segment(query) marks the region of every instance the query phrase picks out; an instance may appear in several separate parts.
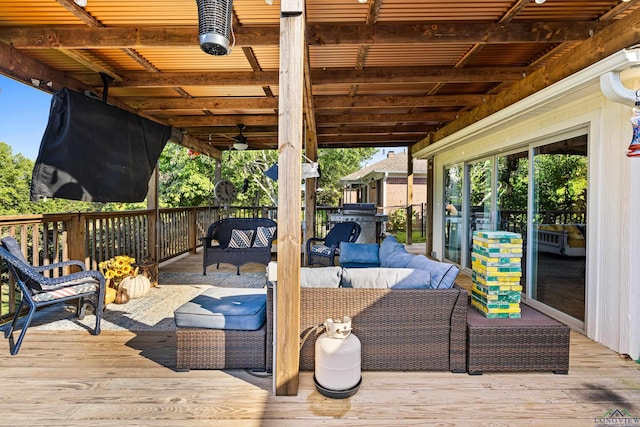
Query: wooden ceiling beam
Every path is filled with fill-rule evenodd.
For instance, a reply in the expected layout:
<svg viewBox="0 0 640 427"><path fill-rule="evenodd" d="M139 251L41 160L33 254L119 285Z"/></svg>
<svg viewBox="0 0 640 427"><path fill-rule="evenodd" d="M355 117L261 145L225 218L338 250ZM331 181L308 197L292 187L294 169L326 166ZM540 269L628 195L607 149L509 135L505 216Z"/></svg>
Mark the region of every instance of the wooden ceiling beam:
<svg viewBox="0 0 640 427"><path fill-rule="evenodd" d="M217 159L220 159L222 154L220 150L211 146L212 145L208 143L185 133L176 128L172 128L171 137L170 141L183 146L194 150L207 155L210 157Z"/></svg>
<svg viewBox="0 0 640 427"><path fill-rule="evenodd" d="M411 134L417 135L424 134L437 130L436 126L427 126L419 124L399 124L389 125L374 123L370 123L364 126L362 125L346 125L324 124L317 127L317 134L326 136L337 135L357 135L361 134L372 135ZM208 139L209 134L214 138L218 138L222 135L233 136L237 135L238 131L236 126L205 126L200 127L188 127L183 130L188 134L199 138ZM267 137L277 137L277 126L252 126L245 129L243 133L248 139L262 138Z"/></svg>
<svg viewBox="0 0 640 427"><path fill-rule="evenodd" d="M425 134L437 130L437 126L428 126L412 124L406 125L379 125L372 123L365 126L334 126L328 125L322 126L318 126L318 135L330 136L331 135L350 135L354 134L371 135L405 134Z"/></svg>
<svg viewBox="0 0 640 427"><path fill-rule="evenodd" d="M491 95L477 94L471 94L469 95L440 95L430 96L426 95L414 96L409 95L403 96L366 95L346 96L316 96L314 99L316 109L336 109L360 107L382 107L386 108L401 107L432 107L455 106L464 106L470 104L478 105L489 100Z"/></svg>
<svg viewBox="0 0 640 427"><path fill-rule="evenodd" d="M336 115L332 114L324 115L317 114L316 121L319 127L325 124L356 124L367 125L374 123L381 125L394 125L400 123L421 123L429 125L452 121L458 116L458 112L431 112L427 113L418 113L380 114L348 114Z"/></svg>
<svg viewBox="0 0 640 427"><path fill-rule="evenodd" d="M172 126L180 128L185 127L212 126L234 126L238 124L243 124L246 126L262 126L269 125L273 126L277 125L278 117L275 113L270 115L228 115L196 116L180 116L164 117L163 121Z"/></svg>
<svg viewBox="0 0 640 427"><path fill-rule="evenodd" d="M341 45L401 44L405 45L420 44L483 43L555 43L576 40L583 40L607 27L608 22L552 22L469 23L393 24L359 25L341 25L319 24L310 26L307 32L307 43L312 46ZM143 27L0 27L0 39L20 49L91 49L161 47L190 47L198 45L198 28L194 26L173 28ZM234 29L237 47L277 46L279 42L279 27L238 27Z"/></svg>
<svg viewBox="0 0 640 427"><path fill-rule="evenodd" d="M217 110L232 109L243 109L247 110L264 109L275 109L279 106L277 98L239 97L212 97L178 98L125 98L129 104L142 111L159 111L166 110L197 109Z"/></svg>
<svg viewBox="0 0 640 427"><path fill-rule="evenodd" d="M455 112L439 112L413 113L407 114L400 112L396 114L329 114L325 115L319 114L315 117L318 126L325 124L360 124L365 125L371 123L384 124L411 123L423 123L431 125L455 120L459 113ZM176 127L223 126L233 126L241 123L247 126L255 126L276 125L278 117L275 113L271 115L223 115L201 116L179 116L163 117L162 120L167 124Z"/></svg>
<svg viewBox="0 0 640 427"><path fill-rule="evenodd" d="M378 144L388 142L403 143L407 145L410 145L415 143L421 139L420 135L402 134L376 135L322 135L318 134L318 144L327 143L342 143L365 144L374 143Z"/></svg>
<svg viewBox="0 0 640 427"><path fill-rule="evenodd" d="M400 107L432 107L478 105L491 99L492 95L476 94L469 95L403 96L383 96L371 95L343 96L314 96L314 109L343 109L357 107L383 107L387 108ZM242 109L246 110L269 109L275 109L279 106L277 98L239 97L207 97L185 98L136 98L123 98L131 106L141 111L158 112L169 110L225 110Z"/></svg>
<svg viewBox="0 0 640 427"><path fill-rule="evenodd" d="M314 86L323 85L375 83L456 83L513 81L521 80L524 75L534 70L528 67L487 67L452 69L434 66L432 67L373 68L363 70L315 69L311 70L311 76ZM195 86L242 86L253 85L258 86L278 84L278 71L242 72L165 72L151 75L147 72L137 71L121 73L122 81L113 83L113 87L154 87Z"/></svg>
<svg viewBox="0 0 640 427"><path fill-rule="evenodd" d="M106 74L111 77L116 81L123 80L120 76L116 71L109 67L99 64L92 56L89 51L81 51L74 49L62 49L59 51L72 59L97 73L102 73Z"/></svg>
<svg viewBox="0 0 640 427"><path fill-rule="evenodd" d="M379 24L374 26L362 25L335 25L321 24L311 25L308 31L308 44L313 45L356 44L401 44L405 45L418 44L483 43L554 43L572 40L583 40L606 27L599 23L571 22L519 22L517 23L439 23L391 25Z"/></svg>

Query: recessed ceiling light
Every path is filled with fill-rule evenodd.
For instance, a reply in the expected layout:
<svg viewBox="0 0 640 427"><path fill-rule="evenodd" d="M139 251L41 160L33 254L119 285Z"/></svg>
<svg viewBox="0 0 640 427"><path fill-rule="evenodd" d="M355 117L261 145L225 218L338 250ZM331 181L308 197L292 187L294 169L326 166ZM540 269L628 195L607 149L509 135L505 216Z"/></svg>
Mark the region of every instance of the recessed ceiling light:
<svg viewBox="0 0 640 427"><path fill-rule="evenodd" d="M74 1L78 6L83 7L87 6L87 0L74 0Z"/></svg>
<svg viewBox="0 0 640 427"><path fill-rule="evenodd" d="M536 5L537 4L541 4L545 3L546 0L535 0Z"/></svg>
<svg viewBox="0 0 640 427"><path fill-rule="evenodd" d="M367 3L368 0L358 0L359 3L363 4Z"/></svg>

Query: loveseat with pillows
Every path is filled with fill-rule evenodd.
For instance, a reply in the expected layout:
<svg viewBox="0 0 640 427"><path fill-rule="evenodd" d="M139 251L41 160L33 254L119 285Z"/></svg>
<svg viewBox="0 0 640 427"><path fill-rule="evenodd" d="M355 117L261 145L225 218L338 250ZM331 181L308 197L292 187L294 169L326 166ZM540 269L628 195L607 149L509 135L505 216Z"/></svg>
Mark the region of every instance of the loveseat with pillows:
<svg viewBox="0 0 640 427"><path fill-rule="evenodd" d="M216 221L209 226L206 236L200 239L203 246L203 275L206 275L206 270L209 265L215 264L219 267L219 263L227 263L236 266L239 275L241 266L248 263L260 263L266 265L271 261L271 251L272 243L276 235L277 225L275 221L267 218L227 218Z"/></svg>
<svg viewBox="0 0 640 427"><path fill-rule="evenodd" d="M388 237L380 244L354 244L341 246L341 266L301 269L300 310L300 325L301 337L328 318L340 319L344 316L352 317L353 333L361 340L362 350L361 367L365 370L431 370L464 372L466 367L466 319L469 293L454 283L459 271L455 265L430 260L424 256L410 254L392 237ZM273 304L278 281L269 283L267 290L267 369L273 365ZM300 370L314 370L314 342L322 332L321 328L308 337L301 349Z"/></svg>

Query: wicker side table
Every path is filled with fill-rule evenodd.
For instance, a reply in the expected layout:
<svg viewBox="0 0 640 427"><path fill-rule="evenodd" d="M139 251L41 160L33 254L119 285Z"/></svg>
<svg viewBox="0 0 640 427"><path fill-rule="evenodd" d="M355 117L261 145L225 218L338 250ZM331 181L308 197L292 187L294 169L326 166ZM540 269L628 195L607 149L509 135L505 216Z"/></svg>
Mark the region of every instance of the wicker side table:
<svg viewBox="0 0 640 427"><path fill-rule="evenodd" d="M472 375L499 371L513 372L520 371L551 371L558 374L567 374L569 367L569 327L543 314L524 304L521 304L521 319L489 319L470 307L467 314L467 372Z"/></svg>

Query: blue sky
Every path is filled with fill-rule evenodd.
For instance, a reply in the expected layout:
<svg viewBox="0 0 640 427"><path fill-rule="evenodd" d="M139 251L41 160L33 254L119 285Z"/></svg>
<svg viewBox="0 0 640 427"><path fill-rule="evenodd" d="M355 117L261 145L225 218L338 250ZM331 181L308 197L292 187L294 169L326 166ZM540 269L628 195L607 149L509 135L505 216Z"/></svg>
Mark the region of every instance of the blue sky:
<svg viewBox="0 0 640 427"><path fill-rule="evenodd" d="M5 142L11 146L14 155L19 153L32 160L36 160L42 137L48 121L51 95L47 93L11 79L0 75L0 142ZM380 149L375 157L368 163L372 164L385 158L387 151L391 150L397 153L407 150L405 148L397 147L393 148Z"/></svg>
<svg viewBox="0 0 640 427"><path fill-rule="evenodd" d="M19 153L35 161L43 134L48 120L51 95L47 93L0 75L0 141L9 144L12 148L13 154Z"/></svg>

